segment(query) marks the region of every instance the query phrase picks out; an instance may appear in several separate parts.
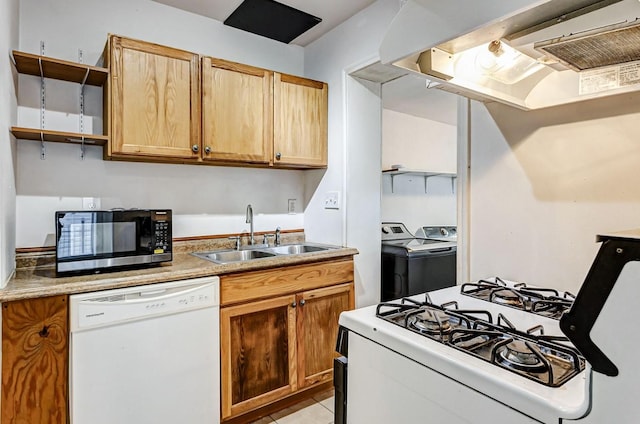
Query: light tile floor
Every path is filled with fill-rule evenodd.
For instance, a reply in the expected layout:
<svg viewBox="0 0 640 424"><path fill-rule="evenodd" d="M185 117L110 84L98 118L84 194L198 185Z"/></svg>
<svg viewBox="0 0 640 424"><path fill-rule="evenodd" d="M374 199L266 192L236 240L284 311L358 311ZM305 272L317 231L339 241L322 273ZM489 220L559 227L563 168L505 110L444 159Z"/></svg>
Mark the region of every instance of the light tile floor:
<svg viewBox="0 0 640 424"><path fill-rule="evenodd" d="M318 394L311 399L299 403L293 406L256 421L252 424L312 424L333 424L334 396L334 392L332 388L331 390Z"/></svg>

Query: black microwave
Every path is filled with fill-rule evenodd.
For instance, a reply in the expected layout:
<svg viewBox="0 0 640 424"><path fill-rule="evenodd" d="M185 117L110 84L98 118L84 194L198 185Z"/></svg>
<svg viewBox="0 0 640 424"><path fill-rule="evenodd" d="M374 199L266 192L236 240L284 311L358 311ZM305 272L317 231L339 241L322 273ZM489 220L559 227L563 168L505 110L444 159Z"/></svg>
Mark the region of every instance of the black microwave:
<svg viewBox="0 0 640 424"><path fill-rule="evenodd" d="M75 273L93 273L124 268L153 265L172 260L172 211L167 209L155 210L132 209L128 210L119 209L106 211L59 211L55 212L56 238L56 274Z"/></svg>

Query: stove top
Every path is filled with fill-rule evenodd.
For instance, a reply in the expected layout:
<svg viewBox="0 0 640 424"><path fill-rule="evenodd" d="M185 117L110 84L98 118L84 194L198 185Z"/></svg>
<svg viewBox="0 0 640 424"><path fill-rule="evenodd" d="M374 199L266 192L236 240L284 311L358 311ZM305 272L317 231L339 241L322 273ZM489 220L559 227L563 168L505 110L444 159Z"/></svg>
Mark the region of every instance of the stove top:
<svg viewBox="0 0 640 424"><path fill-rule="evenodd" d="M460 289L461 294L483 300L558 320L562 316L564 312L570 309L576 296L568 292L560 293L555 289L532 287L527 286L525 283L513 283L509 284L497 276L492 279L480 280L474 283L467 283L462 285Z"/></svg>
<svg viewBox="0 0 640 424"><path fill-rule="evenodd" d="M342 313L338 322L344 328L479 392L543 422L557 422L558 418L575 419L583 416L589 405L589 393L591 381L591 365L565 337L557 319L481 299L461 293L461 285L429 292L429 300L424 293L378 305L373 305ZM502 279L510 287L518 284ZM495 283L494 278L488 278L488 282Z"/></svg>
<svg viewBox="0 0 640 424"><path fill-rule="evenodd" d="M518 329L502 314L479 309L459 309L457 300L451 301L440 305L434 304L427 293L423 301L407 298L396 302L379 304L376 309L377 317L413 332L474 356L492 364L549 387L559 387L585 369L585 361L575 349L569 346L565 336L545 335L543 325L537 325L525 330Z"/></svg>

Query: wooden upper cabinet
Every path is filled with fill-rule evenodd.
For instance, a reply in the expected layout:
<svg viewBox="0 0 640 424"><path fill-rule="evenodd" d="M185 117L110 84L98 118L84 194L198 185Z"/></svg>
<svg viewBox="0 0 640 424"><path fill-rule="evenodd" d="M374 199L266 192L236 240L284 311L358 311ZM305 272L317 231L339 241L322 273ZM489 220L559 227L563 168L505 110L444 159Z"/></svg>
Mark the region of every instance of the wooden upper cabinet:
<svg viewBox="0 0 640 424"><path fill-rule="evenodd" d="M272 156L273 117L272 96L272 71L208 57L202 57L202 103L203 159L227 162L269 163Z"/></svg>
<svg viewBox="0 0 640 424"><path fill-rule="evenodd" d="M110 110L111 138L107 156L131 156L153 158L193 159L197 160L200 156L200 124L199 55L185 51L112 35L109 40L109 65L110 73L108 98Z"/></svg>
<svg viewBox="0 0 640 424"><path fill-rule="evenodd" d="M326 83L306 79L278 73L274 73L274 166L327 167L327 127L328 105L328 87Z"/></svg>
<svg viewBox="0 0 640 424"><path fill-rule="evenodd" d="M203 162L212 164L257 165L287 168L321 168L327 166L327 135L328 87L325 83L279 73L251 66L208 57L177 49L114 35L110 35L104 61L109 70L104 99L105 123L110 139L105 155L109 158L172 162Z"/></svg>
<svg viewBox="0 0 640 424"><path fill-rule="evenodd" d="M69 349L68 336L68 307L67 296L57 296L4 303L2 307L2 394L1 399L2 411L1 424L18 423L60 424L67 422L68 364Z"/></svg>

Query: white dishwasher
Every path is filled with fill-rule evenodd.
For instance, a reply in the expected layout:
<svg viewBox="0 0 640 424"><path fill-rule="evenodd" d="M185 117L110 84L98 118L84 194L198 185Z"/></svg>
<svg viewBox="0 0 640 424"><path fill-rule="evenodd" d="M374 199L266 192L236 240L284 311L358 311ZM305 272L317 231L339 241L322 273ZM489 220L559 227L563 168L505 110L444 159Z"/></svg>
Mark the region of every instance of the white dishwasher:
<svg viewBox="0 0 640 424"><path fill-rule="evenodd" d="M70 296L70 415L72 424L206 424L219 423L220 412L219 343L219 277L202 278L81 294Z"/></svg>

